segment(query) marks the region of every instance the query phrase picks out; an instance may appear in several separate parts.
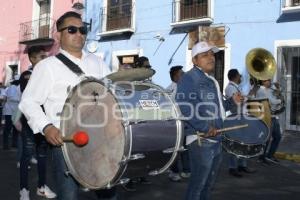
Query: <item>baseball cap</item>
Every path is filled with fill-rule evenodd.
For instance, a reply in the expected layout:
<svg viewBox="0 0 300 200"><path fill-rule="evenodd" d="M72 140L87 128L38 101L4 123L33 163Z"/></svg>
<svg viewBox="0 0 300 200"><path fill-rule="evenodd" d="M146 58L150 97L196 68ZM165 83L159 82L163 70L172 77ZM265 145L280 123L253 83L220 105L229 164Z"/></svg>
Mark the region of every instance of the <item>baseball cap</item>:
<svg viewBox="0 0 300 200"><path fill-rule="evenodd" d="M215 46L213 46L209 44L206 42L199 42L193 46L192 51L192 57L194 57L198 54L206 52L210 50L211 50L215 53L219 51L219 49Z"/></svg>

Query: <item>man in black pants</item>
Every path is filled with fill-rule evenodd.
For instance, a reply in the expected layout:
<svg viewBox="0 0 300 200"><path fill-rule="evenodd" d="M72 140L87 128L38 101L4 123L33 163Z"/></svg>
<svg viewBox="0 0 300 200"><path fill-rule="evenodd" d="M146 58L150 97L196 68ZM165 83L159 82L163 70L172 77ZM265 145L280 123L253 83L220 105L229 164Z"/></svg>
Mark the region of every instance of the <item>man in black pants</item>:
<svg viewBox="0 0 300 200"><path fill-rule="evenodd" d="M27 122L27 120L23 114L20 119L21 123L21 134L23 145L23 149L20 164L20 199L24 200L29 199L28 174L28 168L30 160L36 149L37 158L38 164L37 162L38 176L38 182L37 195L42 196L46 198L55 198L56 194L46 185L47 163L47 154L48 144L44 136L40 133L34 134ZM32 65L31 69L26 71L21 74L20 81L20 88L21 92L23 92L27 84L33 69L36 64L43 59L46 58L46 53L45 49L41 46L33 46L28 49L28 56L30 61Z"/></svg>

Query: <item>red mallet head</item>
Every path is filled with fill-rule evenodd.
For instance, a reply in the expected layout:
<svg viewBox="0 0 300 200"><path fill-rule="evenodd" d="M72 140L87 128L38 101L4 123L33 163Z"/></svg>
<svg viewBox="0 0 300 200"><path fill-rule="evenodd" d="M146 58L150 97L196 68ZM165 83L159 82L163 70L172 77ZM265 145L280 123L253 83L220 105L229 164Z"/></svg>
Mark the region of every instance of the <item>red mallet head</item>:
<svg viewBox="0 0 300 200"><path fill-rule="evenodd" d="M87 133L83 131L80 131L76 132L73 136L73 140L74 144L79 146L83 146L87 144L89 140L89 137Z"/></svg>

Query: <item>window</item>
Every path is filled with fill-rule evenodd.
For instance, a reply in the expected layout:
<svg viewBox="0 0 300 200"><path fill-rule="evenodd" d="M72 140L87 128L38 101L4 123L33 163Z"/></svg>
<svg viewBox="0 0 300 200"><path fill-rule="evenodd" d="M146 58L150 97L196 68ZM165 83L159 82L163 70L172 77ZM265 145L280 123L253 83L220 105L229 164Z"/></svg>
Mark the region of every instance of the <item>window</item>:
<svg viewBox="0 0 300 200"><path fill-rule="evenodd" d="M300 12L300 0L285 0L285 2L283 4L282 12L285 13L289 13Z"/></svg>
<svg viewBox="0 0 300 200"><path fill-rule="evenodd" d="M49 37L50 21L50 7L51 3L50 0L44 0L46 1L42 1L38 4L40 4L39 24L39 38Z"/></svg>
<svg viewBox="0 0 300 200"><path fill-rule="evenodd" d="M212 23L213 14L212 10L213 4L213 0L173 0L173 17L171 25L174 26L194 24L200 25L203 24Z"/></svg>
<svg viewBox="0 0 300 200"><path fill-rule="evenodd" d="M131 19L131 0L110 0L109 2L108 0L107 14L108 12L107 19L107 30L112 30L126 28L130 27Z"/></svg>
<svg viewBox="0 0 300 200"><path fill-rule="evenodd" d="M133 6L135 1L136 0L106 0L108 1L104 1L105 6L101 9L102 32L124 32L121 30L126 30L130 29L133 33L134 12ZM103 35L105 34L101 34L99 35Z"/></svg>
<svg viewBox="0 0 300 200"><path fill-rule="evenodd" d="M181 21L186 20L197 18L202 18L207 17L208 11L208 5L207 0L181 0L180 5L180 19Z"/></svg>

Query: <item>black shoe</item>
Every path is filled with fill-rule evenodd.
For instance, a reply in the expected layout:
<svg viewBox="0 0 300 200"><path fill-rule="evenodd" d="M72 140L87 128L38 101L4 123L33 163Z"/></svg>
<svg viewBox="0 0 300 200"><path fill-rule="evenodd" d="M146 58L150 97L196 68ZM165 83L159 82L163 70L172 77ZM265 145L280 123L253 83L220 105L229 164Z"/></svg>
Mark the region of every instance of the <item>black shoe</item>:
<svg viewBox="0 0 300 200"><path fill-rule="evenodd" d="M240 178L243 176L243 175L239 173L237 169L230 168L229 170L229 174L235 177Z"/></svg>
<svg viewBox="0 0 300 200"><path fill-rule="evenodd" d="M264 158L258 158L257 162L260 163L267 165L271 165L271 163L270 162L265 159L267 158L262 157Z"/></svg>
<svg viewBox="0 0 300 200"><path fill-rule="evenodd" d="M238 169L239 172L243 172L251 174L251 173L255 173L257 170L256 169L252 169L248 167L245 167L239 166Z"/></svg>
<svg viewBox="0 0 300 200"><path fill-rule="evenodd" d="M122 186L124 190L130 192L134 192L138 190L134 187L134 183L130 180L127 184L122 184Z"/></svg>
<svg viewBox="0 0 300 200"><path fill-rule="evenodd" d="M271 157L266 157L265 159L270 162L277 164L281 163L278 161L280 160L275 159L277 158Z"/></svg>
<svg viewBox="0 0 300 200"><path fill-rule="evenodd" d="M151 184L153 183L144 177L140 177L139 179L138 177L138 182L142 184L147 185Z"/></svg>

